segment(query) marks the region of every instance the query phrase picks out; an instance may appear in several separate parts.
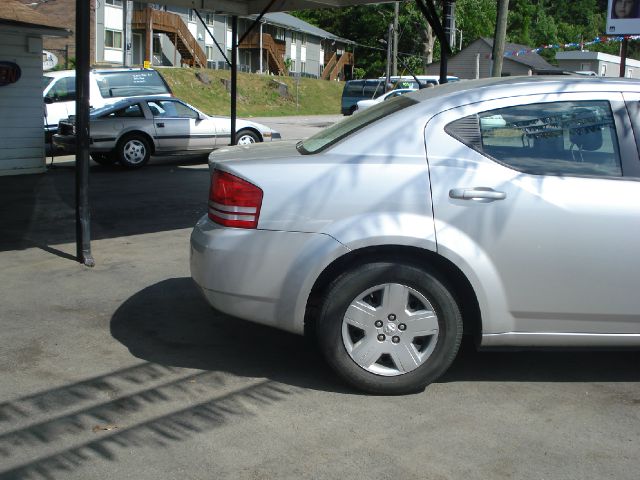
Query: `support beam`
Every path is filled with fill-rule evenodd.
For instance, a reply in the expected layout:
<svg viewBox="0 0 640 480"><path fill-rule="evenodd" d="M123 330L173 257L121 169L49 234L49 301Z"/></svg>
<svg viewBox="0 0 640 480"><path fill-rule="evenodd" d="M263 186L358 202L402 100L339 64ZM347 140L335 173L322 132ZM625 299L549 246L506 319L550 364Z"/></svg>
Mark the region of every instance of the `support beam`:
<svg viewBox="0 0 640 480"><path fill-rule="evenodd" d="M90 68L90 51L88 39L90 32L90 9L89 2L82 0L76 0L76 121L76 158L75 165L76 187L75 191L76 203L76 257L79 262L91 267L96 265L91 253L90 236L90 220L89 197L89 137L90 84L89 80Z"/></svg>
<svg viewBox="0 0 640 480"><path fill-rule="evenodd" d="M230 145L236 145L236 130L237 108L237 56L238 44L237 40L238 30L238 16L232 16L232 38L231 73L231 128L230 135L231 133Z"/></svg>

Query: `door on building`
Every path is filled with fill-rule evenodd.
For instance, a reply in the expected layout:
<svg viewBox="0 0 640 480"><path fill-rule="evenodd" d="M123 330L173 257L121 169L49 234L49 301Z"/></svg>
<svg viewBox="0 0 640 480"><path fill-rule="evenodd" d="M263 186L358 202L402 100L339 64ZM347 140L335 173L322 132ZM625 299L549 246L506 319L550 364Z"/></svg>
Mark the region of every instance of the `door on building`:
<svg viewBox="0 0 640 480"><path fill-rule="evenodd" d="M132 33L133 40L132 45L133 46L132 57L133 64L138 65L142 65L144 57L144 47L143 38L142 34L138 33Z"/></svg>

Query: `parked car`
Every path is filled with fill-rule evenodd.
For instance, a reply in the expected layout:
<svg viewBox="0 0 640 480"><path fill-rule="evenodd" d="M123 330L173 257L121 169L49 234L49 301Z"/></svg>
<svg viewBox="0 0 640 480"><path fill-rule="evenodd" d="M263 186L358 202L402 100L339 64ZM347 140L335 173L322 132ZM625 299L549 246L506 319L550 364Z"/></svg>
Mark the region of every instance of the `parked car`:
<svg viewBox="0 0 640 480"><path fill-rule="evenodd" d="M440 84L440 75L419 75L415 76L409 75L402 75L400 76L390 76L390 82L394 89L403 88L409 88L418 89L429 85L436 86ZM459 81L459 77L448 75L447 80L448 83ZM379 80L386 81L386 77L379 77Z"/></svg>
<svg viewBox="0 0 640 480"><path fill-rule="evenodd" d="M118 162L123 166L129 168L138 168L144 166L152 155L183 153L207 153L217 147L229 145L230 141L231 123L229 117L209 116L177 98L153 97L138 97L118 101L120 102L90 112L91 156L94 161L103 165ZM279 133L264 125L246 120L238 119L236 123L236 143L242 145L272 140L281 138ZM59 123L58 133L53 136L53 143L58 152L69 153L75 151L75 118L71 117Z"/></svg>
<svg viewBox="0 0 640 480"><path fill-rule="evenodd" d="M96 69L90 71L89 78L90 107L95 108L100 108L114 103L126 97L155 95L169 97L172 93L170 88L159 72L152 69L130 68ZM76 70L71 70L45 72L43 78L43 96L45 104L44 120L46 141L49 142L52 134L56 132L59 122L75 114L76 90L75 84Z"/></svg>
<svg viewBox="0 0 640 480"><path fill-rule="evenodd" d="M374 99L385 93L384 81L377 79L364 79L360 80L349 80L344 84L341 100L341 113L346 116L350 115L355 111L357 102L364 99Z"/></svg>
<svg viewBox="0 0 640 480"><path fill-rule="evenodd" d="M199 220L191 235L190 274L212 307L234 316L297 333L315 335L329 364L349 383L368 392L395 394L419 390L443 374L455 358L464 332L475 337L480 348L573 347L640 347L640 296L636 294L640 264L640 156L640 81L576 76L495 78L454 83L394 98L346 119L301 142L266 145L247 150L228 149L210 154L211 184L208 215Z"/></svg>
<svg viewBox="0 0 640 480"><path fill-rule="evenodd" d="M361 100L357 102L356 109L354 113L359 112L368 108L376 104L389 99L411 92L416 91L416 89L412 88L402 88L400 89L392 90L374 99Z"/></svg>

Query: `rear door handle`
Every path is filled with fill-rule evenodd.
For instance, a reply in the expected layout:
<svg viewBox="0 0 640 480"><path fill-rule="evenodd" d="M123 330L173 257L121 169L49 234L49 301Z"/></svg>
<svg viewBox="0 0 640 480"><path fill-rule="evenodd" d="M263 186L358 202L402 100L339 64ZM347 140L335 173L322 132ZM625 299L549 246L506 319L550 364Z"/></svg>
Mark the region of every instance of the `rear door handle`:
<svg viewBox="0 0 640 480"><path fill-rule="evenodd" d="M506 198L506 192L497 191L487 187L476 187L474 188L457 188L449 190L449 196L450 198L466 200L480 200L489 201L502 200Z"/></svg>
<svg viewBox="0 0 640 480"><path fill-rule="evenodd" d="M161 122L160 122L156 124L157 126L157 127L161 128L165 126L165 124Z"/></svg>

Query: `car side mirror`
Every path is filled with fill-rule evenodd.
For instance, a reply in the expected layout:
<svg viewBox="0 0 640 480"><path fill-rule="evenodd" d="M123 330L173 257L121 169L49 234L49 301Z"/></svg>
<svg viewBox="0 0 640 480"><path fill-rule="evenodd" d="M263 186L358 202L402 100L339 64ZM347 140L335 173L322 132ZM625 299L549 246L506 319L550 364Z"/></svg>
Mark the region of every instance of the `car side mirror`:
<svg viewBox="0 0 640 480"><path fill-rule="evenodd" d="M206 118L202 113L198 112L198 116L197 119L198 121L205 120Z"/></svg>
<svg viewBox="0 0 640 480"><path fill-rule="evenodd" d="M44 97L44 103L46 104L50 104L54 103L53 99L50 97Z"/></svg>

